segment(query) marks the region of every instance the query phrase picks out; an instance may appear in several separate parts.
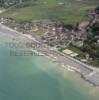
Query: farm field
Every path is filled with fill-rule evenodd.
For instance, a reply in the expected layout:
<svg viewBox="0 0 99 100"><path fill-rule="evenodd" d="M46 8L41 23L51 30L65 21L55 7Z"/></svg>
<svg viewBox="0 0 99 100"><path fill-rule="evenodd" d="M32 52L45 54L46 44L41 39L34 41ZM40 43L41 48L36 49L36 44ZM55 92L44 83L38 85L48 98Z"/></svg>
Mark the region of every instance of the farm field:
<svg viewBox="0 0 99 100"><path fill-rule="evenodd" d="M86 19L87 10L89 9L96 8L94 7L98 6L99 2L98 0L30 0L25 2L21 5L17 5L19 6L15 7L0 15L0 17L10 17L15 19L19 21L27 21L36 20L49 19L62 21L68 24L75 24L80 21L84 19Z"/></svg>

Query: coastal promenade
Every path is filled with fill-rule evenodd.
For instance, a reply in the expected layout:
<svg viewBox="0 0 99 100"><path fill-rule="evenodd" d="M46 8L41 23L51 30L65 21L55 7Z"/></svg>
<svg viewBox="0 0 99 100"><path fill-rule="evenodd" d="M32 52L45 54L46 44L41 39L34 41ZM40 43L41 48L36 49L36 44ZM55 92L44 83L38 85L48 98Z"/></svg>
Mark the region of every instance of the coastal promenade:
<svg viewBox="0 0 99 100"><path fill-rule="evenodd" d="M28 40L32 41L33 44L39 47L35 48L32 48L36 50L37 50L37 51L42 53L44 55L48 57L54 62L58 63L62 65L64 65L64 69L66 66L66 68L70 68L70 69L75 71L81 75L83 79L84 79L89 82L95 86L99 86L99 69L97 68L95 68L86 64L83 63L71 57L60 52L56 50L52 50L51 48L46 45L43 44L37 40L33 37L30 37L21 33L11 29L5 26L1 25L0 26L0 35L1 35L5 34L3 35L8 36L10 35L14 37L23 42L25 41L23 40Z"/></svg>

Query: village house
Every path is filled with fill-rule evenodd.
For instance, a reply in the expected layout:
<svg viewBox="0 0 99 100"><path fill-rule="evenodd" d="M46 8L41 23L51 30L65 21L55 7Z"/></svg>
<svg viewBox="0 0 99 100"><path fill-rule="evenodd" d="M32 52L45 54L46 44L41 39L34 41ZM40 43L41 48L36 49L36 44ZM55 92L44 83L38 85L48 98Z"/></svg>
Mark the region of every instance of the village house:
<svg viewBox="0 0 99 100"><path fill-rule="evenodd" d="M23 0L0 0L0 6L3 7L9 7L18 3Z"/></svg>

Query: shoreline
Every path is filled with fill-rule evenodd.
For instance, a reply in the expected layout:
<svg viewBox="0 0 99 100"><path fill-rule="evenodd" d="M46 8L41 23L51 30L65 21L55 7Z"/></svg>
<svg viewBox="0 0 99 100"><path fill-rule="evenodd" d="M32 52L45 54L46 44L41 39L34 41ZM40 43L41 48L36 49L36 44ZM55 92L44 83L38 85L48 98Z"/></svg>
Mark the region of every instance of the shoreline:
<svg viewBox="0 0 99 100"><path fill-rule="evenodd" d="M1 27L1 29L3 29L7 31L7 30L12 33L8 33L13 36L11 37L15 37L16 41L17 41L18 38L16 36L20 37L21 39L22 37L22 40L19 41L23 42L23 39L25 39L27 40L25 42L29 40L31 43L31 39L33 43L41 46L39 47L41 48L36 48L36 51L35 49L31 48L34 53L34 50L35 50L36 53L40 53L42 55L46 57L52 61L54 63L60 64L62 68L66 69L70 71L78 73L81 77L81 78L94 86L99 87L99 79L97 78L99 77L99 73L98 70L97 72L95 68L91 68L90 66L90 69L87 65L85 68L85 65L78 61L79 64L75 64L77 63L76 59L74 62L74 59L67 56L65 58L64 55L60 55L60 53L55 51L49 50L48 46L47 48L34 38L30 37L32 36L26 35L25 35L10 28L6 26L2 25L0 25ZM94 75L95 74L97 74L98 76L98 77L95 76ZM93 76L91 80L90 77L92 76L93 75ZM66 61L67 59L67 63ZM93 73L94 71L95 73ZM72 64L69 64L70 63ZM81 64L83 65L80 65Z"/></svg>

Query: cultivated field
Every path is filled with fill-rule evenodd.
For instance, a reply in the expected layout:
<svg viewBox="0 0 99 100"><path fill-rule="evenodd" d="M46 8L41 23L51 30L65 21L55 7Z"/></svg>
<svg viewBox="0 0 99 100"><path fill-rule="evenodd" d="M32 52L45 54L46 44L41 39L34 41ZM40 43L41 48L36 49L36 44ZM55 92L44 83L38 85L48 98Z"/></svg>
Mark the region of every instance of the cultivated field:
<svg viewBox="0 0 99 100"><path fill-rule="evenodd" d="M87 10L93 8L95 8L98 4L99 6L99 1L97 0L31 0L31 3L30 1L28 2L23 3L22 5L18 5L18 6L13 8L6 12L0 15L0 17L9 17L14 18L19 21L24 21L37 20L46 19L59 20L64 22L68 24L75 24L81 20L85 19L86 18Z"/></svg>

